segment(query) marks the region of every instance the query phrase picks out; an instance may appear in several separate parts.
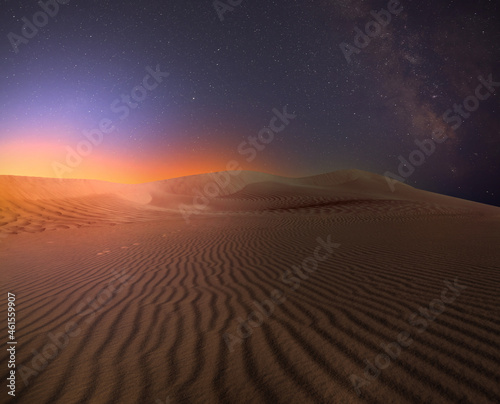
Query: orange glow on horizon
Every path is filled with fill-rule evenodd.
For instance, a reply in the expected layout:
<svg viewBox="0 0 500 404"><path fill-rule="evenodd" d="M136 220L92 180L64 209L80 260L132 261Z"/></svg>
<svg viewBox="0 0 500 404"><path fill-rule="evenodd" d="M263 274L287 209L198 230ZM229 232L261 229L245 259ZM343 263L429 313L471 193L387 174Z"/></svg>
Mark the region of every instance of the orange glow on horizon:
<svg viewBox="0 0 500 404"><path fill-rule="evenodd" d="M256 171L268 172L268 169L262 169L254 164L250 168L243 157L238 155L231 157L234 153L225 154L214 150L183 155L179 153L172 155L141 156L137 158L132 157L125 152L121 156L111 153L103 147L96 149L82 160L80 164L65 172L62 178L100 180L118 183L131 184L150 182L179 177L227 170L227 163L232 160L237 160L242 169L250 169ZM47 141L30 140L29 142L14 142L0 144L0 175L9 175L54 178L58 178L58 174L53 167L53 163L65 164L66 153L65 147L58 143Z"/></svg>

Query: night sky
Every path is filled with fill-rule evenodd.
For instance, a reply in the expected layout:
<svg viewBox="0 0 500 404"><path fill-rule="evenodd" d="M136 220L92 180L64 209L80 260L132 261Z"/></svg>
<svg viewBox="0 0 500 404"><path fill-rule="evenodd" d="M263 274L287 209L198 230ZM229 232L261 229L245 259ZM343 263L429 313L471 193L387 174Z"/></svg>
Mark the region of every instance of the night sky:
<svg viewBox="0 0 500 404"><path fill-rule="evenodd" d="M53 0L43 7L35 1L2 0L0 54L0 174L99 179L119 182L136 183L226 169L227 161L237 160L243 168L290 176L307 176L351 167L381 174L389 172L398 175L399 155L408 160L419 143L436 135L435 150L428 155L413 153L426 159L405 179L408 184L427 190L500 206L499 174L500 170L500 83L481 86L477 100L477 87L486 81L500 82L500 7L497 0L459 1L413 1L325 0L242 1L237 6L238 1L222 0L216 9L212 0L115 1L109 0L64 1L55 8ZM354 48L355 35L376 17L369 12L392 9L391 20L379 33L376 25L370 24L372 37L357 38L365 48ZM295 118L273 121L281 130L269 135L269 130L261 132L286 106L286 114ZM87 131L95 133L90 151L82 145ZM248 142L260 133L268 134L266 145L258 140L255 147ZM67 158L79 145L82 156ZM101 124L102 141L95 135Z"/></svg>

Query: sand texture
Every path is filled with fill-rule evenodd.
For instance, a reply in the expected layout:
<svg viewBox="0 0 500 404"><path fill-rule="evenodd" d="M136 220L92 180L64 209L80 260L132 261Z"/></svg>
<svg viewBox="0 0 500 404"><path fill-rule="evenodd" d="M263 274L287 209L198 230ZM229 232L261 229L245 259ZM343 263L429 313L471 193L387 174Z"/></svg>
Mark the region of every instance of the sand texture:
<svg viewBox="0 0 500 404"><path fill-rule="evenodd" d="M500 209L418 190L400 183L392 193L383 177L353 169L308 178L292 179L252 172L208 174L137 185L124 185L88 180L63 180L0 175L0 283L2 302L0 309L2 344L6 341L7 291L16 294L17 381L16 397L10 400L3 387L0 402L51 404L92 403L437 403L499 403L500 395ZM365 367L404 331L411 340L379 374L356 391L351 375L366 378ZM216 178L232 180L215 196L207 197L202 189ZM0 377L8 378L7 354L4 348L0 354ZM413 313L428 309L433 301L437 312L409 320ZM454 301L443 302L445 288ZM200 206L200 190L207 203Z"/></svg>

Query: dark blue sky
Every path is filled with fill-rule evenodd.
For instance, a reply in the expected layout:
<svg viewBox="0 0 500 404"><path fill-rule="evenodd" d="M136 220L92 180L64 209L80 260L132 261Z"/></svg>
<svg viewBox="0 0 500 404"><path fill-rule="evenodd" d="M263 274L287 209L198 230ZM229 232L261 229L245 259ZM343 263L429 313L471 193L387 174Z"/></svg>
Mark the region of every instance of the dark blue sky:
<svg viewBox="0 0 500 404"><path fill-rule="evenodd" d="M73 0L54 8L54 2L44 1L54 15L45 21L38 2L9 0L2 3L0 54L0 174L50 175L55 160L66 165L67 147L75 149L86 131L99 127L100 120L109 118L115 127L82 162L68 170L67 177L98 177L113 180L129 175L144 181L224 168L228 160L237 159L244 168L295 176L316 174L343 168L357 168L381 174L388 172L401 177L399 157L419 164L422 153L414 141L425 142L437 130L445 136L405 180L416 187L500 206L498 175L500 166L499 115L500 88L492 84L488 99L475 101L480 78L500 83L500 11L496 1L421 1L401 2L346 0L315 1L243 1L220 18L212 1L86 1ZM296 117L259 152L252 161L247 161L248 139L269 125L275 108L281 111L285 106ZM125 118L115 110L126 105L122 98L143 82L148 67L168 71L169 75L139 103L132 100ZM360 37L355 49L355 35L375 18L371 12L392 9L389 22L378 32L376 24L369 25L373 38ZM22 34L23 18L42 25L35 34L28 29ZM478 94L486 99L487 84ZM381 12L382 23L388 14Z"/></svg>

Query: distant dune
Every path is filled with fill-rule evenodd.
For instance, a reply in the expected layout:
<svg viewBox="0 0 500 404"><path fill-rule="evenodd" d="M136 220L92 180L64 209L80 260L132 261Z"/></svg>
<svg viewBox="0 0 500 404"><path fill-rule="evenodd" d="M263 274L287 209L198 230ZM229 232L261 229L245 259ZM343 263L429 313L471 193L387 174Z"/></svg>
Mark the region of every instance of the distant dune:
<svg viewBox="0 0 500 404"><path fill-rule="evenodd" d="M293 179L253 172L206 174L130 186L99 181L0 176L0 294L16 293L16 358L18 366L16 404L131 403L171 404L242 403L381 403L500 403L500 251L500 208L434 194L399 183L392 194L384 177L356 170L346 170L317 176ZM401 350L370 380L364 370L382 353L386 344L395 342L402 331L407 332L412 343ZM7 351L0 352L0 378L8 378ZM353 375L369 380L356 390ZM7 319L7 305L0 305L0 318ZM6 321L0 323L0 335L7 335ZM440 314L429 313L430 307L444 308Z"/></svg>
<svg viewBox="0 0 500 404"><path fill-rule="evenodd" d="M354 216L358 214L367 215L420 214L499 213L497 208L419 190L400 183L395 192L391 192L384 177L357 170L343 170L327 174L302 178L288 178L254 172L204 174L136 185L126 185L93 180L54 179L11 176L0 176L0 233L12 234L98 225L113 225L138 221L156 220L160 214L158 209L163 208L162 214L181 214L180 209L193 210L198 214L219 214L227 212L277 213L281 211L306 213L310 210L315 213L334 213L338 216L347 215ZM204 207L200 207L200 195L211 201Z"/></svg>

